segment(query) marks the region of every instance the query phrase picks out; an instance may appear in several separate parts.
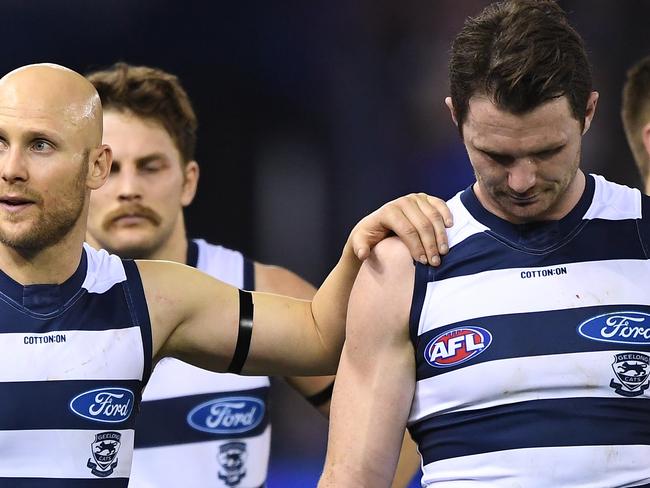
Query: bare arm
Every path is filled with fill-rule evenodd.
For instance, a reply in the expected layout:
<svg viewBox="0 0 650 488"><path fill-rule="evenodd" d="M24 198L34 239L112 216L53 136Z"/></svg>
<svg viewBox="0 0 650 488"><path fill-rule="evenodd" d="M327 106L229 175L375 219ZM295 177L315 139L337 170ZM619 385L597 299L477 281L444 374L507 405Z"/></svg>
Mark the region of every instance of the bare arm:
<svg viewBox="0 0 650 488"><path fill-rule="evenodd" d="M294 273L282 267L262 264L255 262L255 287L257 291L279 294L298 298L311 300L316 292L315 287ZM327 389L334 382L334 376L294 376L285 378L287 382L305 398L309 398ZM327 400L315 407L325 416L329 416L330 401Z"/></svg>
<svg viewBox="0 0 650 488"><path fill-rule="evenodd" d="M441 216L423 196L398 198L361 220L355 227L343 250L340 260L321 286L311 302L263 293L253 293L255 308L253 320L255 325L248 357L242 372L246 374L287 375L314 375L335 373L345 333L345 322L349 295L360 266L359 255L364 256L364 249L371 249L392 231L402 239L413 256L427 256L439 232L445 233ZM224 372L232 359L238 334L239 312L238 293L236 289L184 265L166 262L151 262L139 261L138 265L141 272L153 327L154 357L169 355L206 369Z"/></svg>
<svg viewBox="0 0 650 488"><path fill-rule="evenodd" d="M298 298L311 299L317 290L312 285L294 273L281 267L255 263L255 282L257 291L281 294ZM409 434L405 432L395 477L392 488L406 488L420 467L420 457L416 450L416 446ZM285 379L294 389L307 398L327 390L334 382L334 376L293 376ZM326 417L329 417L331 400L325 398L324 402L315 407Z"/></svg>
<svg viewBox="0 0 650 488"><path fill-rule="evenodd" d="M324 472L319 487L353 488L378 488L391 486L415 385L415 359L408 331L408 324L414 278L414 268L409 253L399 241L390 238L378 245L361 269L351 296L348 314L347 335L338 372L332 407L327 458Z"/></svg>

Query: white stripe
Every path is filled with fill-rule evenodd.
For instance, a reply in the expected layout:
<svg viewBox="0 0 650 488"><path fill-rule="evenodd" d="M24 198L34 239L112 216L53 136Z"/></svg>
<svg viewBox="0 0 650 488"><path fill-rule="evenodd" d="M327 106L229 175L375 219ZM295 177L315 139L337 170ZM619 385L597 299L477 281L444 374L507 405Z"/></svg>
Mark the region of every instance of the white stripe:
<svg viewBox="0 0 650 488"><path fill-rule="evenodd" d="M444 414L535 400L594 397L607 398L621 398L609 384L612 379L618 382L613 369L614 355L629 350L615 351L606 351L551 355L503 359L476 364L417 382L409 422L435 414ZM632 398L646 399L650 398L650 390L646 390L643 394ZM477 378L489 378L489 381L477 381Z"/></svg>
<svg viewBox="0 0 650 488"><path fill-rule="evenodd" d="M418 335L441 326L479 317L557 310L603 305L628 304L632 303L650 305L650 260L610 260L602 261L563 264L546 267L493 270L465 276L455 277L427 284L427 292L420 317ZM555 276L522 278L521 272L553 269L566 267L568 273Z"/></svg>
<svg viewBox="0 0 650 488"><path fill-rule="evenodd" d="M460 196L462 191L447 202L447 204L454 218L454 225L447 231L449 247L452 248L471 236L488 230L488 227L479 222L473 217L462 203Z"/></svg>
<svg viewBox="0 0 650 488"><path fill-rule="evenodd" d="M622 185L606 181L602 176L597 175L593 175L596 182L594 196L591 204L583 218L586 219L594 219L596 218L610 220L637 219L642 218L641 203L641 194L639 190Z"/></svg>
<svg viewBox="0 0 650 488"><path fill-rule="evenodd" d="M650 446L622 445L624 446L587 446L517 449L455 458L434 462L423 467L422 487L451 488L503 487L550 488L568 487L577 488L612 487L630 487L650 482Z"/></svg>
<svg viewBox="0 0 650 488"><path fill-rule="evenodd" d="M244 284L244 256L238 251L232 250L221 246L210 244L202 239L195 239L194 241L198 247L198 253L197 268L206 273L220 280L239 288L243 288Z"/></svg>
<svg viewBox="0 0 650 488"><path fill-rule="evenodd" d="M159 488L164 486L188 488L203 488L207 486L218 488L230 488L223 480L219 479L218 474L225 472L219 461L220 446L232 441L241 441L246 443L246 453L243 458L246 474L238 484L230 485L239 488L256 488L265 483L269 457L270 435L270 426L259 436L250 438L202 442L172 446L167 446L136 449L134 456L133 468L128 488ZM179 460L183 460L178 469L170 469L170 466L178 466Z"/></svg>
<svg viewBox="0 0 650 488"><path fill-rule="evenodd" d="M95 439L95 434L103 431L65 430L19 430L15 431L0 431L0 477L75 478L85 478L98 479L87 465L89 458L93 463L91 446ZM134 435L132 429L115 431L121 434L121 444L116 457L118 464L109 478L128 477L131 466Z"/></svg>
<svg viewBox="0 0 650 488"><path fill-rule="evenodd" d="M143 394L143 401L155 400L202 394L210 394L217 392L237 391L270 386L269 377L249 376L240 376L232 374L217 374L191 365L173 358L163 358L156 366Z"/></svg>
<svg viewBox="0 0 650 488"><path fill-rule="evenodd" d="M88 261L86 277L82 285L88 292L102 294L111 288L116 284L126 280L126 274L121 259L114 255L109 254L104 250L97 250L84 242L84 247Z"/></svg>
<svg viewBox="0 0 650 488"><path fill-rule="evenodd" d="M0 382L25 381L65 380L100 379L104 380L121 379L132 379L141 380L144 368L142 339L139 326L129 328L98 331L79 330L52 332L43 334L21 333L0 334ZM37 343L40 339L65 338L65 342Z"/></svg>

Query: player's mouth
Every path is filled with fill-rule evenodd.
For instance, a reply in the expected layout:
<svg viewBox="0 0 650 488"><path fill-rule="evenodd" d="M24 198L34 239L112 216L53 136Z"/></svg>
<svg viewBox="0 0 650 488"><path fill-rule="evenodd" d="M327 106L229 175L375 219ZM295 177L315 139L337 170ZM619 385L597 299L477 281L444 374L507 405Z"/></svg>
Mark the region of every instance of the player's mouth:
<svg viewBox="0 0 650 488"><path fill-rule="evenodd" d="M525 206L530 205L538 201L539 195L538 193L531 195L520 195L508 194L508 198L516 205Z"/></svg>
<svg viewBox="0 0 650 488"><path fill-rule="evenodd" d="M8 212L15 213L20 212L36 203L34 201L19 195L2 195L0 198L0 208Z"/></svg>

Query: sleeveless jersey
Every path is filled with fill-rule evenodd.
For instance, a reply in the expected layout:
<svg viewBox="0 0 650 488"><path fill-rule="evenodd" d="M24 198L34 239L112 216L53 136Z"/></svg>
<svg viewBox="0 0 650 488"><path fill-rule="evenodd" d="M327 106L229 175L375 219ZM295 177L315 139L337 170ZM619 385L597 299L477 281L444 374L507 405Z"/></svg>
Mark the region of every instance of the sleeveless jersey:
<svg viewBox="0 0 650 488"><path fill-rule="evenodd" d="M0 271L0 486L15 488L52 488L99 487L126 488L131 467L134 437L134 420L142 389L150 372L152 340L148 313L139 274L135 264L84 245L81 261L75 273L61 285L20 285Z"/></svg>
<svg viewBox="0 0 650 488"><path fill-rule="evenodd" d="M270 382L268 377L250 377L209 372L172 358L165 358L158 363L144 392L141 413L137 420L136 448L130 488L194 487L241 488L259 488L265 484L270 450L270 429L267 399ZM223 281L240 288L254 289L253 263L236 251L209 244L202 240L190 241L187 263Z"/></svg>
<svg viewBox="0 0 650 488"><path fill-rule="evenodd" d="M650 485L650 198L633 189L605 181L601 176L588 175L585 192L574 209L560 221L512 225L483 209L470 187L448 202L455 222L450 232L450 251L438 269L416 264L416 282L411 312L411 336L416 354L416 387L408 426L422 453L423 487L625 487Z"/></svg>

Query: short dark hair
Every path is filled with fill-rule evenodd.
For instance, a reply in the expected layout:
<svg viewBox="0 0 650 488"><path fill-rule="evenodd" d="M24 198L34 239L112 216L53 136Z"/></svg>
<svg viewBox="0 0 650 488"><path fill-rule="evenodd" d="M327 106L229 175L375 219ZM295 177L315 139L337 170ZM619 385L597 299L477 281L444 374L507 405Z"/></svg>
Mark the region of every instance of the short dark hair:
<svg viewBox="0 0 650 488"><path fill-rule="evenodd" d="M160 69L144 66L133 66L123 62L118 62L106 69L90 73L86 77L95 87L100 97L104 110L115 110L134 114L139 117L156 121L164 127L174 142L181 156L184 165L195 159L197 119L189 98L177 77Z"/></svg>
<svg viewBox="0 0 650 488"><path fill-rule="evenodd" d="M627 71L627 78L623 90L622 109L621 113L626 136L642 178L645 182L650 175L650 157L644 146L642 134L643 127L650 122L650 55L639 61Z"/></svg>
<svg viewBox="0 0 650 488"><path fill-rule="evenodd" d="M552 99L567 96L573 115L584 126L587 102L592 90L592 75L583 40L569 24L564 11L552 0L509 0L488 5L477 17L469 17L453 42L449 68L450 90L456 118L462 135L462 125L466 118L470 99L473 95L480 94L487 95L496 106L515 114L525 113Z"/></svg>

